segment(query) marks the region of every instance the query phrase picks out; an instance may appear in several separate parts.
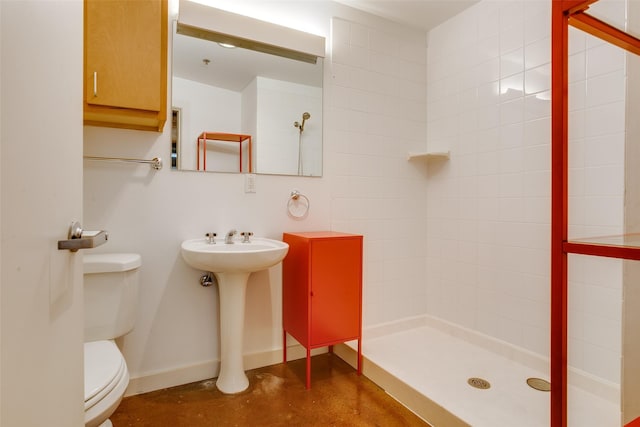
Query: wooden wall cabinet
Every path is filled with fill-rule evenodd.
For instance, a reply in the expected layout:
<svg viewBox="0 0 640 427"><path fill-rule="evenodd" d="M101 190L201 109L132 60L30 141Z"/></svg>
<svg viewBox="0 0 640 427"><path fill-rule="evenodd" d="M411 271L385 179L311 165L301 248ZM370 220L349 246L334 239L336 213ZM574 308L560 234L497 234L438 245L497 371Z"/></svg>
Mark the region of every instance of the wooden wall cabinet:
<svg viewBox="0 0 640 427"><path fill-rule="evenodd" d="M302 232L300 233L283 233L283 240L289 244L289 251L283 262L283 361L287 359L286 337L288 333L306 348L307 366L306 388L310 388L310 363L311 349L328 346L331 352L332 345L358 339L358 375L362 372L361 340L362 332L362 257L363 236L332 232Z"/></svg>
<svg viewBox="0 0 640 427"><path fill-rule="evenodd" d="M158 131L162 131L166 119L167 101L167 35L168 29L167 0L85 0L84 21L84 124L89 125Z"/></svg>

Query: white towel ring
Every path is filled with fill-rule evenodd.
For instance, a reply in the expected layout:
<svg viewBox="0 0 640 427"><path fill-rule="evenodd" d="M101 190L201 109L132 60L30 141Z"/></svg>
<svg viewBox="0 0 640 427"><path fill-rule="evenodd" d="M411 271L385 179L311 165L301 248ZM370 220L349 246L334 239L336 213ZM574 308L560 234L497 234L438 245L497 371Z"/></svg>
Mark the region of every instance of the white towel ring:
<svg viewBox="0 0 640 427"><path fill-rule="evenodd" d="M308 214L310 206L310 202L308 198L297 190L293 190L290 195L289 199L287 203L287 209L290 216L295 219L304 219Z"/></svg>

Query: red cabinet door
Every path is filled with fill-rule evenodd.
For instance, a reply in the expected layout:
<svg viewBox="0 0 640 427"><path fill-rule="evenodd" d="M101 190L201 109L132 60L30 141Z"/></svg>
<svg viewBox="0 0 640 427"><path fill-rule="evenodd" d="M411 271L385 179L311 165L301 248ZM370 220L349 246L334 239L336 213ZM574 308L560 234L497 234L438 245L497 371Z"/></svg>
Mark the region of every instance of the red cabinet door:
<svg viewBox="0 0 640 427"><path fill-rule="evenodd" d="M310 258L312 263L310 292L311 302L311 345L316 346L354 339L359 337L360 326L361 288L361 240L359 236L328 239L317 239L312 242Z"/></svg>

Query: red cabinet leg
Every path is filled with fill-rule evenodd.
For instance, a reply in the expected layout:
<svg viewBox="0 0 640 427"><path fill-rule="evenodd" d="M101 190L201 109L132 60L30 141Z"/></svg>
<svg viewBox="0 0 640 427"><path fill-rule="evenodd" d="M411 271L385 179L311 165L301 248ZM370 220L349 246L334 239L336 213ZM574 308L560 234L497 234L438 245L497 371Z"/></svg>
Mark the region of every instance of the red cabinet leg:
<svg viewBox="0 0 640 427"><path fill-rule="evenodd" d="M358 343L357 362L357 371L358 375L362 375L362 338L358 339Z"/></svg>
<svg viewBox="0 0 640 427"><path fill-rule="evenodd" d="M306 389L310 389L311 383L310 385L311 369L311 352L309 346L306 350Z"/></svg>
<svg viewBox="0 0 640 427"><path fill-rule="evenodd" d="M286 363L287 361L287 351L286 336L286 332L283 328L283 363Z"/></svg>

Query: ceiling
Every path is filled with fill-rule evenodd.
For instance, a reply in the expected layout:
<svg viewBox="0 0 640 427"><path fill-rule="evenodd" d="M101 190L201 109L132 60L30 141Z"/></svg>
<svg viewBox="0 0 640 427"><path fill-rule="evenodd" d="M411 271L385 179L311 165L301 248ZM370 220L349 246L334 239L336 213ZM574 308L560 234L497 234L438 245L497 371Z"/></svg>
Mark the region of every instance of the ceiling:
<svg viewBox="0 0 640 427"><path fill-rule="evenodd" d="M334 0L338 2L402 24L428 31L438 25L452 17L480 0Z"/></svg>

